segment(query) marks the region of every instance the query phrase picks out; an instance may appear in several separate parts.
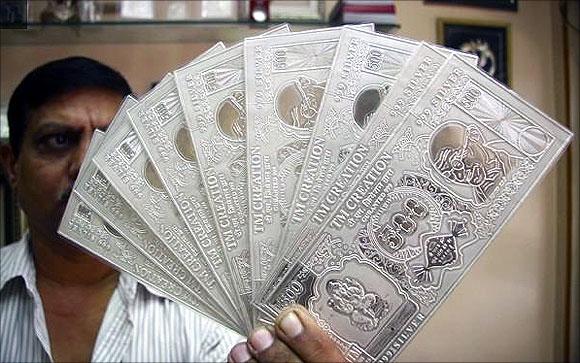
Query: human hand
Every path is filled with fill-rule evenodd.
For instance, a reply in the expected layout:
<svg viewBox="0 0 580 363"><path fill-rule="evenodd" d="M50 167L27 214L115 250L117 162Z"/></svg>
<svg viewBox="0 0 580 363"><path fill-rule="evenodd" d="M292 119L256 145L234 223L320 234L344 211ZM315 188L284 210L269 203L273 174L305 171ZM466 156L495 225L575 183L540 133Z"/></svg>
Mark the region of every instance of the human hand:
<svg viewBox="0 0 580 363"><path fill-rule="evenodd" d="M344 362L345 358L337 346L330 338L317 324L305 308L299 305L292 305L283 311L277 318L274 327L261 327L254 330L247 341L239 343L232 348L228 357L228 361L233 363L252 362Z"/></svg>

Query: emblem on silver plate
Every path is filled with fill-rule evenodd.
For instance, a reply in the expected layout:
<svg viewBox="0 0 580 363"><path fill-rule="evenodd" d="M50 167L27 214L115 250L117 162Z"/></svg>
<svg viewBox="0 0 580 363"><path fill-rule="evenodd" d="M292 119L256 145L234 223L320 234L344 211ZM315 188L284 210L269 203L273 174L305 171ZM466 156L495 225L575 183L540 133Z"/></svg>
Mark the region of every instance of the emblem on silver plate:
<svg viewBox="0 0 580 363"><path fill-rule="evenodd" d="M279 118L286 124L298 128L312 128L319 110L326 83L325 81L317 82L316 80L303 76L299 76L298 78L287 83L280 88L276 96L275 104L275 108Z"/></svg>
<svg viewBox="0 0 580 363"><path fill-rule="evenodd" d="M352 325L363 331L371 331L377 329L381 320L389 311L389 305L387 301L374 292L367 292L361 282L354 278L346 276L341 279L329 279L326 284L326 290L330 297L327 302L328 306L338 313L349 317Z"/></svg>
<svg viewBox="0 0 580 363"><path fill-rule="evenodd" d="M234 91L231 95L227 96L223 101L221 101L217 108L216 117L217 124L220 131L223 134L229 139L237 141L245 140L246 128L245 95L243 91Z"/></svg>

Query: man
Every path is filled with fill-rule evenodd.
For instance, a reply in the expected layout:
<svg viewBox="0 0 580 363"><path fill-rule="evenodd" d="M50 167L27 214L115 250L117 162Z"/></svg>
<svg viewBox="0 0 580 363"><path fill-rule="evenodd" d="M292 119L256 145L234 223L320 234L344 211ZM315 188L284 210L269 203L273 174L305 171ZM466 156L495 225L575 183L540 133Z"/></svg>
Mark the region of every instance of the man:
<svg viewBox="0 0 580 363"><path fill-rule="evenodd" d="M8 112L11 145L3 145L1 151L3 165L29 223L29 231L22 240L1 249L0 271L0 361L201 361L224 360L228 351L239 337L214 322L155 293L126 274L120 273L78 248L71 242L58 235L57 230L73 185L94 130L107 128L122 100L131 90L125 79L115 70L88 58L74 57L48 63L34 70L25 77L11 97ZM274 328L257 328L248 339L234 346L227 357L232 362L257 361L340 361L343 357L326 334L321 331L303 307L294 306L281 314Z"/></svg>

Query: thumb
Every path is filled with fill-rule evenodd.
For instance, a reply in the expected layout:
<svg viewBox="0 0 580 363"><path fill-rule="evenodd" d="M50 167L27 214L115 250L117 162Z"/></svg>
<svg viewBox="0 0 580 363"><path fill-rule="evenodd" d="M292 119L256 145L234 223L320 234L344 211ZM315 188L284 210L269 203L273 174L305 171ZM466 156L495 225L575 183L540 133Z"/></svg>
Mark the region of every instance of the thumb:
<svg viewBox="0 0 580 363"><path fill-rule="evenodd" d="M303 362L342 362L346 361L341 351L328 334L320 328L308 311L303 307L299 305L292 305L283 311L278 317L275 323L275 330L278 337L281 340L300 357Z"/></svg>

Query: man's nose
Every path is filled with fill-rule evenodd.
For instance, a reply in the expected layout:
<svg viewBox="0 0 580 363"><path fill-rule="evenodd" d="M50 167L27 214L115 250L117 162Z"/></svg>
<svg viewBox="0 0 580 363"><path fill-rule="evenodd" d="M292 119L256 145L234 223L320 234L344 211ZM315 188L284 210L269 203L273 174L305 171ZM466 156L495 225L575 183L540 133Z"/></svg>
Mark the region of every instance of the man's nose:
<svg viewBox="0 0 580 363"><path fill-rule="evenodd" d="M90 141L90 137L82 137L79 143L75 149L71 156L69 168L69 179L74 182L76 179L80 170L82 164L86 155Z"/></svg>

